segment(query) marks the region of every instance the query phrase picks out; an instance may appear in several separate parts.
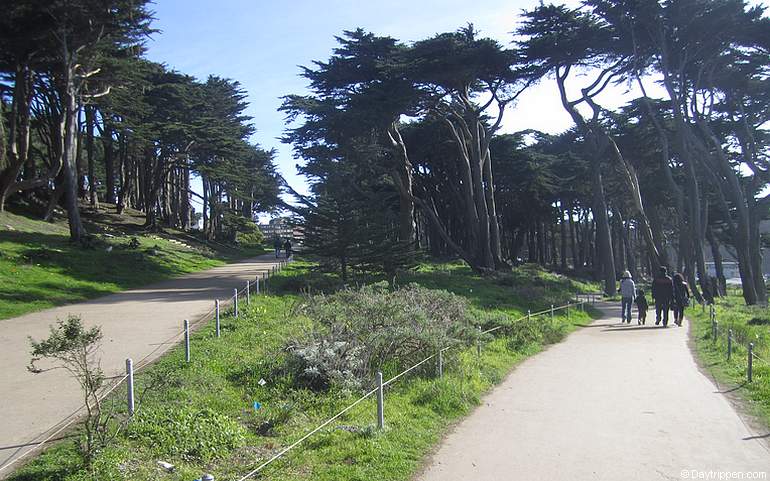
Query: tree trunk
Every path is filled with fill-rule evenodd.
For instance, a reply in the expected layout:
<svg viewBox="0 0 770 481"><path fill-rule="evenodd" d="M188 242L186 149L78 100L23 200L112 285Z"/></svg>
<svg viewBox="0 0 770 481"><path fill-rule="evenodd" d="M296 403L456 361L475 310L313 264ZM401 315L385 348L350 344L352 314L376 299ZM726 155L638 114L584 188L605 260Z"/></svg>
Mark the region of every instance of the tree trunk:
<svg viewBox="0 0 770 481"><path fill-rule="evenodd" d="M116 203L115 194L115 179L113 130L111 124L105 120L101 138L104 152L105 182L105 186L106 190L104 196L104 201L112 204Z"/></svg>
<svg viewBox="0 0 770 481"><path fill-rule="evenodd" d="M68 219L71 241L81 242L86 234L80 215L78 202L77 155L78 148L77 143L78 134L77 129L79 108L77 104L78 90L75 85L74 65L68 60L65 64L65 89L63 97L65 120L64 153L63 157L64 179L64 202L68 215ZM70 54L65 51L68 59Z"/></svg>
<svg viewBox="0 0 770 481"><path fill-rule="evenodd" d="M96 187L94 150L95 107L91 106L85 106L86 128L86 148L88 167L89 201L91 207L98 208L98 201Z"/></svg>
<svg viewBox="0 0 770 481"><path fill-rule="evenodd" d="M32 97L32 72L27 66L17 65L14 81L14 92L10 115L7 142L8 156L6 160L7 165L5 169L0 172L0 212L4 211L7 198L14 193L14 187L18 177L28 158L30 139L30 108ZM0 148L5 149L6 145L0 145Z"/></svg>

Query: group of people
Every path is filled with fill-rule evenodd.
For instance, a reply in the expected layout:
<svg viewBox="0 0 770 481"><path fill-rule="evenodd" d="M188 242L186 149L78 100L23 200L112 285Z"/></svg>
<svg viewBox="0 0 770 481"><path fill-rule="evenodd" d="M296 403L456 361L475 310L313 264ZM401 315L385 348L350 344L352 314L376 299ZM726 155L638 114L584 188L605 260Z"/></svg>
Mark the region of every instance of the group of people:
<svg viewBox="0 0 770 481"><path fill-rule="evenodd" d="M274 242L275 257L278 258L280 257L282 247L285 250L286 258L290 259L292 255L292 244L290 239L286 239L286 241L282 243L279 237L275 237Z"/></svg>
<svg viewBox="0 0 770 481"><path fill-rule="evenodd" d="M651 285L651 294L655 305L656 319L655 325L662 325L667 328L669 320L669 311L673 310L675 324L681 327L685 310L690 304L690 290L682 275L678 273L674 274L673 278L668 275L668 271L665 266L661 266ZM638 314L638 324L643 326L646 322L646 315L649 305L643 289L638 289L628 270L623 272L620 284L621 303L622 313L621 318L623 322L630 324L632 319L632 306L636 303Z"/></svg>

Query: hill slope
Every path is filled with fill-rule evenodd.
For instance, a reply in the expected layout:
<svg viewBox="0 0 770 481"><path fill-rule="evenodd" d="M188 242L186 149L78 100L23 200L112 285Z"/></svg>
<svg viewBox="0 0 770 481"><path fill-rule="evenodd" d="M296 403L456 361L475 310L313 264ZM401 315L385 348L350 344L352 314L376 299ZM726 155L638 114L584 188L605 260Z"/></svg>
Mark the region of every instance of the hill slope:
<svg viewBox="0 0 770 481"><path fill-rule="evenodd" d="M142 229L143 215L128 210L121 215L103 209L95 211L84 210L84 219L88 232L95 236L91 247L83 248L70 243L66 218L58 217L51 224L20 213L0 212L0 319L5 319L63 304L77 302L223 264L228 261L262 253L261 249L237 249L219 244L204 242L187 233L169 229L158 232L147 232Z"/></svg>

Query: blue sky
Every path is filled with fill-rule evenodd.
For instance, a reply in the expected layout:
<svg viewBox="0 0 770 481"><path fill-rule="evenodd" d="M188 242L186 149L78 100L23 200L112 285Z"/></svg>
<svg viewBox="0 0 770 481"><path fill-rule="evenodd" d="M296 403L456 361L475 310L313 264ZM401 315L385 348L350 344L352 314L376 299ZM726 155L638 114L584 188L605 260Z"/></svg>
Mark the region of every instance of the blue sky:
<svg viewBox="0 0 770 481"><path fill-rule="evenodd" d="M278 149L278 168L292 186L301 192L305 191L304 179L297 175L291 148L278 140L286 126L282 114L277 112L281 95L306 92L306 82L299 75L299 65L311 65L313 60L327 60L336 44L334 36L358 27L405 41L419 40L440 32L453 31L471 22L486 36L494 38L506 45L511 42L516 19L521 10L535 7L536 1L484 0L475 1L445 0L412 1L396 0L373 2L338 0L314 1L306 0L290 1L225 0L217 1L159 0L153 7L157 19L154 24L160 31L147 44L149 58L201 79L213 74L240 81L249 96L249 112L258 131L253 139L264 147ZM517 107L506 112L505 130L513 131L529 127L556 133L569 127L570 121L559 104L555 84L547 83L524 95Z"/></svg>

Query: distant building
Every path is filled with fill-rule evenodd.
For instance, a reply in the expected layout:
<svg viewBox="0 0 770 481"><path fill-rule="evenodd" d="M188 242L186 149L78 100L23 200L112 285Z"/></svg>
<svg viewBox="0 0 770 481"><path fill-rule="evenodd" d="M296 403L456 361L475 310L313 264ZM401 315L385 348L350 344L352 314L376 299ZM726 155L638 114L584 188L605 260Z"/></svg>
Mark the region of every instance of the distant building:
<svg viewBox="0 0 770 481"><path fill-rule="evenodd" d="M272 241L276 236L282 240L291 239L300 243L304 236L301 229L293 225L290 218L285 217L273 218L266 224L259 224L258 226L266 241Z"/></svg>
<svg viewBox="0 0 770 481"><path fill-rule="evenodd" d="M734 282L740 283L740 277L737 260L733 254L734 249L720 245L720 252L723 258L723 267L726 280L733 279ZM770 279L770 252L766 249L762 249L762 268L763 274ZM704 247L706 260L706 265L709 275L715 275L715 270L712 253L707 243ZM770 235L770 220L760 221L759 231L761 236L766 237Z"/></svg>
<svg viewBox="0 0 770 481"><path fill-rule="evenodd" d="M267 224L259 224L259 228L265 239L269 241L277 237L284 239L292 237L293 231L292 227L289 224L289 219L284 217L271 219Z"/></svg>

